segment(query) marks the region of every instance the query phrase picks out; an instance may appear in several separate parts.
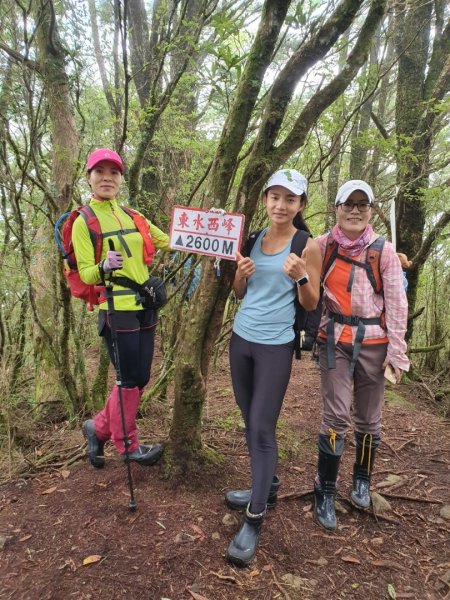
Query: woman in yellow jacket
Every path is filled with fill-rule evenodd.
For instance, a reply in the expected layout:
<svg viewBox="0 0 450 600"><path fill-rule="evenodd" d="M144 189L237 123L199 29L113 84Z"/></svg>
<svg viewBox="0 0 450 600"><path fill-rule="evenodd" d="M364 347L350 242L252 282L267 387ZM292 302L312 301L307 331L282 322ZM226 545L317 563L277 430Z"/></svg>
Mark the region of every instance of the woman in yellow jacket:
<svg viewBox="0 0 450 600"><path fill-rule="evenodd" d="M99 222L102 234L102 251L100 263L95 261L95 251L85 219L78 217L73 224L72 239L80 277L86 284L98 284L113 272L115 277L125 277L139 284L144 283L148 278L148 265L156 248L169 250L169 239L167 235L141 217L141 223L147 231L138 230L134 219L120 207L116 199L122 180L124 165L117 152L104 148L95 150L87 159L87 178L92 191L92 198L89 205ZM149 380L153 355L155 328L157 321L157 312L143 307L135 291L113 284L113 294L118 352L122 380L121 385L126 429L129 442L128 459L142 465L152 465L159 459L163 450L161 444L145 445L139 443L136 424L136 417L142 390ZM95 417L84 422L83 433L87 441L89 461L95 468L102 468L105 463L103 447L105 442L111 439L120 455L125 455L124 433L121 419L118 388L115 384L105 406ZM108 318L106 298L100 305L98 325L99 335L104 338L113 365L114 359L111 330ZM109 250L109 240L113 240L114 250Z"/></svg>

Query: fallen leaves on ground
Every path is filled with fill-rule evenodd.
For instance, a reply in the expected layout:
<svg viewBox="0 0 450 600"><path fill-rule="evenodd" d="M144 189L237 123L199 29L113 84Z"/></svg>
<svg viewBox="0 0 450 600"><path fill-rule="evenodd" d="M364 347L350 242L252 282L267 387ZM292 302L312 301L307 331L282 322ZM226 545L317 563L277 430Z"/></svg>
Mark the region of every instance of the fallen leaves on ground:
<svg viewBox="0 0 450 600"><path fill-rule="evenodd" d="M83 559L83 563L81 563L85 566L99 562L103 557L100 555L90 555Z"/></svg>

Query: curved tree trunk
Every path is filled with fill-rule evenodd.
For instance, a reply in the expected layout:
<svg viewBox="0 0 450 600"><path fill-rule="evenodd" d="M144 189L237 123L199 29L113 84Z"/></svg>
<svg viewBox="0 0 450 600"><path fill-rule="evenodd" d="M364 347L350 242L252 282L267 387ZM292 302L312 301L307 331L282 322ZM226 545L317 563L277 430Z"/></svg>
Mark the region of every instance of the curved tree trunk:
<svg viewBox="0 0 450 600"><path fill-rule="evenodd" d="M261 187L269 175L304 143L307 134L323 111L333 102L351 81L367 57L372 37L384 13L385 0L374 1L355 45L342 72L327 86L310 99L285 140L276 149L274 145L280 131L285 113L299 77L328 52L338 38L351 24L360 5L359 0L344 0L312 40L293 55L272 86L261 121L259 132L242 179L235 205L246 217L247 229L255 210ZM191 316L182 328L180 337L178 359L175 371L175 407L170 437L174 461L182 473L193 467L192 459L202 454L201 427L201 416L206 390L206 381L213 345L220 329L221 319L234 271L234 264L225 260L220 277L216 276L211 259L203 259L202 277L193 303ZM210 176L207 196L215 207L225 207L238 156L244 142L248 125L261 85L264 74L269 64L289 3L266 1L258 31L236 92L235 99L225 124Z"/></svg>
<svg viewBox="0 0 450 600"><path fill-rule="evenodd" d="M206 393L206 380L214 342L220 330L221 316L230 288L234 267L228 260L221 269L221 277L216 276L211 260L203 258L201 279L192 303L192 312L189 319L185 321L180 333L177 362L175 369L175 400L174 413L170 435L171 446L176 469L181 473L185 473L194 467L195 461L204 457L201 436L201 416ZM230 180L238 156L244 142L247 129L259 92L265 72L270 63L289 4L288 0L266 0L258 31L236 92L235 100L226 121L210 175L208 196L215 207L224 207L227 199Z"/></svg>
<svg viewBox="0 0 450 600"><path fill-rule="evenodd" d="M442 31L436 27L432 50L430 54L430 35L433 18L438 22L442 20L444 14L433 15L433 8L443 10L443 5L417 2L409 4L399 2L396 15L398 36L396 46L399 62L397 84L396 115L396 130L398 146L397 180L399 187L397 202L397 229L398 249L413 260L413 266L408 272L408 297L412 311L415 307L419 274L432 242L450 217L450 211L442 215L430 234L424 239L426 205L423 201L423 191L429 187L430 157L440 117L436 107L450 89L450 23ZM413 321L411 321L408 336L412 334Z"/></svg>

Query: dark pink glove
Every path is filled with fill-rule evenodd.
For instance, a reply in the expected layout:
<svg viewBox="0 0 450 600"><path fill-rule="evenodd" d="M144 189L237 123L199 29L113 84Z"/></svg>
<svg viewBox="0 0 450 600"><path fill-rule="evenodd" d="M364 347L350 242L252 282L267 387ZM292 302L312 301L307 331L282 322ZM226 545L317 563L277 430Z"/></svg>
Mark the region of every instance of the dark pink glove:
<svg viewBox="0 0 450 600"><path fill-rule="evenodd" d="M107 251L105 260L103 262L103 266L102 266L104 273L108 273L115 270L122 268L123 264L123 257L121 252L109 250Z"/></svg>

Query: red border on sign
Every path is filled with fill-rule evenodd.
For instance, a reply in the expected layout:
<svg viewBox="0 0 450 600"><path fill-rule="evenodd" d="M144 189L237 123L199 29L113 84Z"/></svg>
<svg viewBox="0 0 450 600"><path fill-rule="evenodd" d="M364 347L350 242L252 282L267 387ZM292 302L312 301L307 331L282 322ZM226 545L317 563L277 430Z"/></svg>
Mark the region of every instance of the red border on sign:
<svg viewBox="0 0 450 600"><path fill-rule="evenodd" d="M242 238L245 220L245 216L240 213L230 213L214 210L183 206L179 205L174 205L171 210L170 239L172 235L179 232L185 234L200 236L205 238L226 239L237 243L237 250L241 249ZM174 228L174 214L177 208L190 212L209 214L214 214L218 216L236 216L240 218L242 224L238 236L233 236L227 237L220 235L212 235L207 232L203 233L198 231L189 231L182 229ZM171 249L191 253L220 258L236 261L236 256L231 257L220 254L206 251L183 247L178 247L175 245L170 245Z"/></svg>

